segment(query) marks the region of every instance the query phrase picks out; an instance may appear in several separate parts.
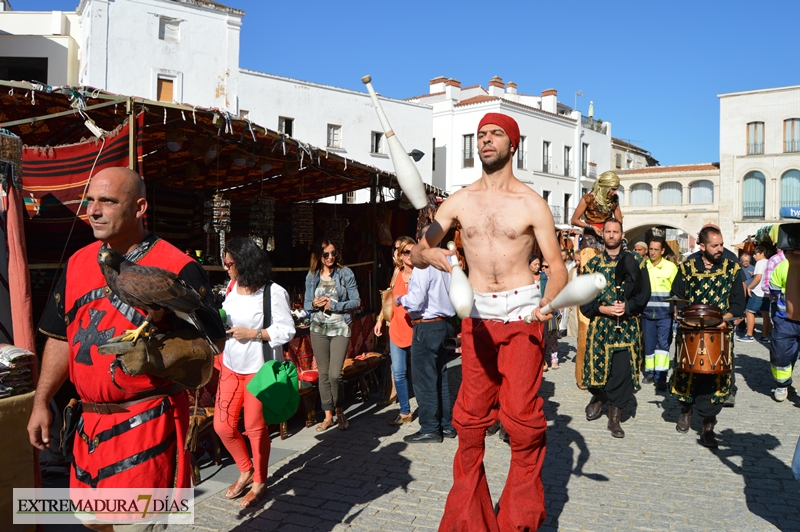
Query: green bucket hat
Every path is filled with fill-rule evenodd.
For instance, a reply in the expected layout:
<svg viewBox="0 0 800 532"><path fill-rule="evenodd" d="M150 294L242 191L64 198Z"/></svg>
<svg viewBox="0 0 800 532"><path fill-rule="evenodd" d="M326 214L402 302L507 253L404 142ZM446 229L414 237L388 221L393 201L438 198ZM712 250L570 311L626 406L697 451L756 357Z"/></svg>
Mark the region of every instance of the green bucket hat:
<svg viewBox="0 0 800 532"><path fill-rule="evenodd" d="M271 360L265 362L245 388L262 403L265 422L269 424L279 424L291 418L297 410L299 403L299 387L297 370L293 363L289 361L282 362Z"/></svg>

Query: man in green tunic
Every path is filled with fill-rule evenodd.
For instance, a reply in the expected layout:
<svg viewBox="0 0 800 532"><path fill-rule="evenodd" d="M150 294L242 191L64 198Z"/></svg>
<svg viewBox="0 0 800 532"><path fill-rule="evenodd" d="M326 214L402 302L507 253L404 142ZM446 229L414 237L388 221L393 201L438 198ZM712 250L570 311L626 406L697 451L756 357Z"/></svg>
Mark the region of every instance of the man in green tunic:
<svg viewBox="0 0 800 532"><path fill-rule="evenodd" d="M698 240L702 252L699 256L688 259L681 264L671 290L675 297L688 300L690 304L714 305L720 309L724 318L740 317L745 310L745 298L741 268L738 263L723 257L724 248L722 235L718 227L708 226L699 231ZM717 375L683 372L676 367L670 383L671 394L681 402L681 412L675 429L683 434L689 431L693 409L703 418L703 428L699 443L710 448L717 448L718 444L713 430L722 407L731 392L732 373ZM730 363L733 368L733 327L728 342Z"/></svg>
<svg viewBox="0 0 800 532"><path fill-rule="evenodd" d="M615 219L609 219L603 225L604 253L590 259L584 267L584 273L601 273L606 279L606 286L592 302L581 306L581 312L591 320L587 336L587 346L581 376L581 387L589 388L592 398L586 408L586 417L589 421L601 418L603 405L608 401L608 427L614 438L623 438L625 434L620 425L621 411L638 388L642 350L640 316L650 297L650 284L644 261L639 254L623 251L621 245L624 235L621 222Z"/></svg>

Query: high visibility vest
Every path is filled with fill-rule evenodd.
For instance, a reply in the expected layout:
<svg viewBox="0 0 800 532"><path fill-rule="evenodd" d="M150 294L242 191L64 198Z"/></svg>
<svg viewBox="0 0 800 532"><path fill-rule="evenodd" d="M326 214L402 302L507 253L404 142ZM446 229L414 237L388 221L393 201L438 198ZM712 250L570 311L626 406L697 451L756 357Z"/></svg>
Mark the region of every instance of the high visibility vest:
<svg viewBox="0 0 800 532"><path fill-rule="evenodd" d="M646 267L649 276L651 288L651 296L642 317L646 319L661 319L669 317L670 303L665 301L670 295L672 284L678 272L677 266L673 263L663 258L658 265L653 265L649 258L646 262Z"/></svg>

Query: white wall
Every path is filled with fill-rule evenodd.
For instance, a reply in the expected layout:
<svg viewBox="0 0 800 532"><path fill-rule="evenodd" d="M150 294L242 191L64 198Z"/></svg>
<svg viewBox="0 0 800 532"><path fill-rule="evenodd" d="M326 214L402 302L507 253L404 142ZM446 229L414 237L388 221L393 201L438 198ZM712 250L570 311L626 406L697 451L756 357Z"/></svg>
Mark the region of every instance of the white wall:
<svg viewBox="0 0 800 532"><path fill-rule="evenodd" d="M731 235L734 242L741 242L749 235L753 235L763 226L779 222L780 199L780 178L787 170L800 169L800 153L784 153L784 119L800 118L800 86L793 86L719 95L720 101L720 178L721 186L720 209L720 227ZM763 220L743 220L743 177L754 169L765 175L765 215ZM747 155L747 123L755 121L764 122L764 155Z"/></svg>
<svg viewBox="0 0 800 532"><path fill-rule="evenodd" d="M371 99L366 91L360 92L241 69L239 87L240 108L248 111L251 120L270 129L278 130L278 116L294 118L293 137L324 149L327 144L327 124L341 125L341 149L331 149L330 151L383 170L394 171L384 138L382 154L371 154L371 132L383 132ZM381 103L393 130L408 153L416 148L426 154L416 165L424 182L431 184L432 142L432 111L430 106L380 97Z"/></svg>
<svg viewBox="0 0 800 532"><path fill-rule="evenodd" d="M85 0L79 12L83 25L80 83L118 93L157 100L157 80L160 75L173 81L173 100L237 113L239 37L242 16L233 10L221 11L208 6L187 4L162 0L133 0L110 2L106 0ZM179 43L159 39L160 16L179 20Z"/></svg>
<svg viewBox="0 0 800 532"><path fill-rule="evenodd" d="M78 40L80 32L78 18L74 13L54 12L36 12L4 11L0 17L0 55L8 57L26 57L37 58L46 57L48 61L47 84L53 86L77 84L79 63L78 52Z"/></svg>

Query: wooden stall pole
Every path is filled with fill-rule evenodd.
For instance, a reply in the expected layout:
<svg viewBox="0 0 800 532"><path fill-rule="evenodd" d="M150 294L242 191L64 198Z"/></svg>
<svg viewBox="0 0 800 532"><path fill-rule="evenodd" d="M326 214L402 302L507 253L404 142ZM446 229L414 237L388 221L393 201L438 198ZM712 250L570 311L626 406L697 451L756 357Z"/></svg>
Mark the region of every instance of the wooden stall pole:
<svg viewBox="0 0 800 532"><path fill-rule="evenodd" d="M136 171L137 169L136 135L136 120L134 108L133 98L128 98L126 104L126 111L128 115L129 127L129 169Z"/></svg>
<svg viewBox="0 0 800 532"><path fill-rule="evenodd" d="M379 177L376 173L375 182L370 188L370 194L371 212L373 221L372 226L372 247L373 255L372 274L370 277L370 305L372 310L381 309L377 301L376 296L378 293L377 283L378 263L378 250L376 229L378 225L377 216L377 207L376 203L377 197L377 188Z"/></svg>

